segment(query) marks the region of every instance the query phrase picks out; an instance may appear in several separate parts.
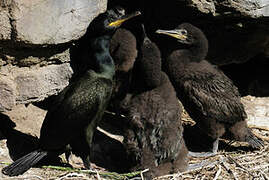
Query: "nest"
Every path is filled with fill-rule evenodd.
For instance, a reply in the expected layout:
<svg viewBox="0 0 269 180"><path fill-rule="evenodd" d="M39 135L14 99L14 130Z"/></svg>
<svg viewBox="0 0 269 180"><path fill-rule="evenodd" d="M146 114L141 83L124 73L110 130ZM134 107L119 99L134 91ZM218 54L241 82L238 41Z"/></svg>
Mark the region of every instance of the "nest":
<svg viewBox="0 0 269 180"><path fill-rule="evenodd" d="M246 144L237 142L231 144L232 149L236 149L233 151L225 150L220 150L216 156L208 158L192 158L189 163L191 164L195 164L199 163L204 164L201 168L174 174L170 174L165 176L155 178L155 180L169 180L173 179L177 180L186 179L200 179L198 180L207 179L211 179L215 180L220 179L233 179L237 180L246 179L250 179L269 180L269 130L253 129L254 133L256 134L265 141L265 147L260 150L250 151L235 150L237 149L242 149L242 147L246 147Z"/></svg>

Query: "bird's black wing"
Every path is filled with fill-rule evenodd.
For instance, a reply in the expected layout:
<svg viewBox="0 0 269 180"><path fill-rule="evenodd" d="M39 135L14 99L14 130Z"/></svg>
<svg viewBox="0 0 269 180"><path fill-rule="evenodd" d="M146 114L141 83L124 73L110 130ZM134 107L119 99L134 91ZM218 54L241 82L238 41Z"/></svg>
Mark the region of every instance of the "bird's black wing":
<svg viewBox="0 0 269 180"><path fill-rule="evenodd" d="M101 98L99 94L100 79L90 76L92 77L83 77L79 80L71 85L65 93L64 97L59 105L53 111L48 113L42 125L40 139L42 148L50 150L56 150L62 148L69 143L71 139L74 139L76 135L85 130L88 123L96 119L95 115L99 112L98 111L101 101Z"/></svg>
<svg viewBox="0 0 269 180"><path fill-rule="evenodd" d="M188 76L183 78L183 90L188 100L195 106L196 110L205 116L216 119L221 122L232 123L237 121L244 120L246 116L243 105L240 100L240 96L238 90L233 84L231 80L220 71L211 66L211 68L206 70L196 71Z"/></svg>

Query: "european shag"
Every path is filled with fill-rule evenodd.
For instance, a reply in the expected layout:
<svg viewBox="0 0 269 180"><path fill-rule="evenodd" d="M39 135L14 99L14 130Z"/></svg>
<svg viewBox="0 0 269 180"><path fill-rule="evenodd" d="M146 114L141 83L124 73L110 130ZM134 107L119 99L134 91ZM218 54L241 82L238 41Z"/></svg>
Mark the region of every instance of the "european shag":
<svg viewBox="0 0 269 180"><path fill-rule="evenodd" d="M126 20L138 14L137 12L134 14L126 16L118 11L109 10L101 14L92 21L89 27L89 45L91 48L91 57L89 57L89 63L91 66L75 81L63 90L59 95L54 107L48 112L42 125L41 131L39 148L17 160L10 165L2 169L3 173L10 176L15 176L23 173L36 164L45 157L56 157L65 151L66 146L70 145L75 154L80 154L86 168L90 168L89 152L91 147L92 137L97 125L103 114L109 101L111 95L113 82L112 81L115 72L115 68L113 60L109 52L109 45L111 37L116 29ZM80 149L77 147L82 147L85 149Z"/></svg>
<svg viewBox="0 0 269 180"><path fill-rule="evenodd" d="M195 120L198 126L214 140L212 152L215 154L218 148L218 143L219 137L223 136L225 133L235 140L248 142L251 147L258 148L263 146L263 142L256 137L247 126L246 120L247 115L241 102L239 93L237 88L232 82L224 73L204 59L206 57L208 49L208 42L202 31L193 25L186 23L184 23L172 30L157 30L156 32L174 40L167 45L167 50L164 55L164 59L165 69L172 83L176 90L178 97L193 120ZM180 45L184 44L186 48L181 48ZM207 153L203 156L212 155L212 153ZM195 156L195 154L190 154Z"/></svg>
<svg viewBox="0 0 269 180"><path fill-rule="evenodd" d="M183 171L188 167L187 149L182 136L183 130L181 119L182 108L180 106L176 97L176 93L168 77L161 69L161 59L159 50L155 44L145 35L138 57L136 61L137 66L135 74L140 73L143 79L140 79L144 89L133 95L128 105L127 116L130 125L125 128L123 145L125 146L134 170L149 168L150 171L144 174L147 178L152 179L153 177L179 171Z"/></svg>

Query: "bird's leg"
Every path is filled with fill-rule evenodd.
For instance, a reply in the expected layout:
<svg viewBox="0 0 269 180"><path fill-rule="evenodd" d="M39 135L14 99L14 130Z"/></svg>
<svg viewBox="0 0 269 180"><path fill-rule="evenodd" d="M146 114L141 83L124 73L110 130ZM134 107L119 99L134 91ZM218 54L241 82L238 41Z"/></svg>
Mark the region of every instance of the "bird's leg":
<svg viewBox="0 0 269 180"><path fill-rule="evenodd" d="M65 154L65 158L68 164L69 162L70 155L72 154L71 150L72 152L72 149L70 145L67 145L66 147Z"/></svg>
<svg viewBox="0 0 269 180"><path fill-rule="evenodd" d="M96 120L93 120L88 126L85 131L85 135L86 141L88 145L89 151L91 150L93 136L94 132L96 129L97 125ZM86 154L82 159L83 159L83 163L86 169L91 169L90 160L90 152Z"/></svg>
<svg viewBox="0 0 269 180"><path fill-rule="evenodd" d="M211 164L212 163L213 165L214 161L213 163L207 160L203 160L202 162L193 164L189 164L187 170L185 171L190 171L198 169Z"/></svg>
<svg viewBox="0 0 269 180"><path fill-rule="evenodd" d="M213 143L212 152L193 152L189 151L188 156L191 157L208 157L215 156L217 154L219 142L219 138L217 138Z"/></svg>
<svg viewBox="0 0 269 180"><path fill-rule="evenodd" d="M216 154L217 154L219 143L219 138L217 138L213 143L212 152Z"/></svg>
<svg viewBox="0 0 269 180"><path fill-rule="evenodd" d="M83 163L85 168L91 170L90 157L88 154L85 159L84 157L83 159Z"/></svg>

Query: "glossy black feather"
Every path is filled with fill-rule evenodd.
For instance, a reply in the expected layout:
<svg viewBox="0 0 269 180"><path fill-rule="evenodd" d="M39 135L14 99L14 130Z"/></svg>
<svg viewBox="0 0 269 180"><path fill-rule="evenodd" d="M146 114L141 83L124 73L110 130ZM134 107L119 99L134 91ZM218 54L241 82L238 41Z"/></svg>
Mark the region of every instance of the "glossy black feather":
<svg viewBox="0 0 269 180"><path fill-rule="evenodd" d="M10 165L4 168L2 172L10 176L15 176L23 173L33 166L45 157L55 157L64 152L67 145L70 145L75 154L81 155L86 168L90 167L89 157L93 133L106 108L112 92L113 78L115 72L115 68L113 60L109 53L109 43L115 29L109 26L107 24L121 17L112 11L108 11L95 18L89 27L92 32L88 38L90 48L91 52L88 60L89 62L85 67L86 69L80 76L61 92L55 100L55 104L48 112L42 125L40 139L39 150L30 153L17 160Z"/></svg>

